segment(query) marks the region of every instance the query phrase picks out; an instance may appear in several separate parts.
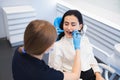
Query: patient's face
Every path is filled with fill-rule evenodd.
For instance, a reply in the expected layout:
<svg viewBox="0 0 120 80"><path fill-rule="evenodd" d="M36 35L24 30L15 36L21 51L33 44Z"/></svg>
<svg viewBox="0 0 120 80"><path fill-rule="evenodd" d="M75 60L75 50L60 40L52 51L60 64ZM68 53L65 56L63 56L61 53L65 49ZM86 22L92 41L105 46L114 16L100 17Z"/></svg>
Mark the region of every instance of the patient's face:
<svg viewBox="0 0 120 80"><path fill-rule="evenodd" d="M69 15L65 17L64 20L63 27L65 35L67 38L72 38L72 32L75 30L80 30L82 27L79 23L78 19L73 15Z"/></svg>

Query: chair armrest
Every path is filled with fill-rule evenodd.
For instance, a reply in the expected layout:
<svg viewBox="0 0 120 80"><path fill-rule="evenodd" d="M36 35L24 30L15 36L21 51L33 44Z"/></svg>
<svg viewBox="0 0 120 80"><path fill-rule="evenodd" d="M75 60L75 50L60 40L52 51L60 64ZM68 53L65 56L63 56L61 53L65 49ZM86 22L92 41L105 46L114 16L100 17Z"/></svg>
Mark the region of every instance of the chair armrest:
<svg viewBox="0 0 120 80"><path fill-rule="evenodd" d="M101 63L99 63L100 68L104 69L112 73L115 73L115 70L111 67L105 64Z"/></svg>

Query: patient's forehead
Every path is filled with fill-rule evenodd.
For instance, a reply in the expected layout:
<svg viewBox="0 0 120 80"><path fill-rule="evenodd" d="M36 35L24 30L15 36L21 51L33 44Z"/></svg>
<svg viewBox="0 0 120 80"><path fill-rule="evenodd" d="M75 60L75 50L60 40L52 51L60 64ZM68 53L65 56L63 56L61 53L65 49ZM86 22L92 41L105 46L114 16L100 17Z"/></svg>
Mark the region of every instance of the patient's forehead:
<svg viewBox="0 0 120 80"><path fill-rule="evenodd" d="M79 22L76 16L72 15L69 15L64 18L64 22L70 22L79 23Z"/></svg>

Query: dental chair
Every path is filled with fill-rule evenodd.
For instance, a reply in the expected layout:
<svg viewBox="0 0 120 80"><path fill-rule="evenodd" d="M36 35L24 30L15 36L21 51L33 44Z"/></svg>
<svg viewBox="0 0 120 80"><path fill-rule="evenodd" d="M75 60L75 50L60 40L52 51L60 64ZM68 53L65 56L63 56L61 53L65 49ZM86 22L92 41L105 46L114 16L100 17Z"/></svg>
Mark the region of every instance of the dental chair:
<svg viewBox="0 0 120 80"><path fill-rule="evenodd" d="M117 75L114 69L111 67L103 63L99 63L99 68L100 66L101 72L102 74L105 79L106 80L114 80L115 76Z"/></svg>
<svg viewBox="0 0 120 80"><path fill-rule="evenodd" d="M101 71L102 76L106 79L104 80L114 80L115 76L117 75L114 69L108 65L107 65L103 63L98 63L99 66ZM57 30L62 30L60 29L60 25L62 18L63 17L57 17L57 19L56 17L54 21L54 25L56 29ZM87 27L85 24L83 29L84 35L86 33ZM58 32L57 34L59 35L61 33ZM80 80L82 80L81 78ZM120 79L119 78L119 80L120 80Z"/></svg>

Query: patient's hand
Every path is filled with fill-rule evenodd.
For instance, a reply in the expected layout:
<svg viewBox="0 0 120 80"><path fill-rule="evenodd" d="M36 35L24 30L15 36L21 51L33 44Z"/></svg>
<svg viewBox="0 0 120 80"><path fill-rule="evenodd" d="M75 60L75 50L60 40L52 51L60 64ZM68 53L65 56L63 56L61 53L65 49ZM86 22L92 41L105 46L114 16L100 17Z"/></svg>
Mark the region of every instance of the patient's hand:
<svg viewBox="0 0 120 80"><path fill-rule="evenodd" d="M96 80L105 80L99 72L97 72L95 73L96 77Z"/></svg>

